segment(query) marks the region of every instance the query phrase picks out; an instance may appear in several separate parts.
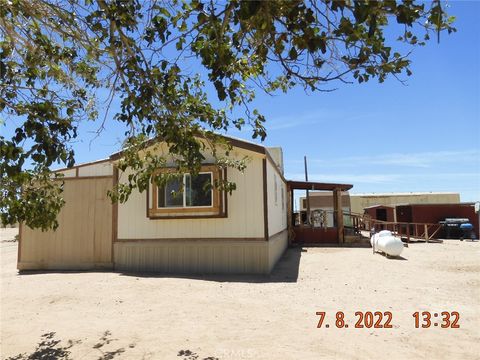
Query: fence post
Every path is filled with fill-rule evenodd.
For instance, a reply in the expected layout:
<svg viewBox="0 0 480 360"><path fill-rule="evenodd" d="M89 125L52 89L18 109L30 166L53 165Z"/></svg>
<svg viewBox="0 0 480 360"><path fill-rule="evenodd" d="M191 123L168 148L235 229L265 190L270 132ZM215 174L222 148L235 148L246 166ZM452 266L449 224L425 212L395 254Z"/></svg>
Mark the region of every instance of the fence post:
<svg viewBox="0 0 480 360"><path fill-rule="evenodd" d="M428 227L427 224L424 224L424 226L425 234L424 234L426 242L428 243L429 241Z"/></svg>

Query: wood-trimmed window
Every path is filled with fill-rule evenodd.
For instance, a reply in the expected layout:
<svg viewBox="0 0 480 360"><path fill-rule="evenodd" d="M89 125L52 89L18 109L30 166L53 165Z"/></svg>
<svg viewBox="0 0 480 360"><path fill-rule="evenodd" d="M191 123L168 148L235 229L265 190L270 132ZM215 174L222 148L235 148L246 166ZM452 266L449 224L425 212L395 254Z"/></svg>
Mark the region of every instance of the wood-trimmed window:
<svg viewBox="0 0 480 360"><path fill-rule="evenodd" d="M182 218L205 217L226 217L226 198L224 192L214 187L214 184L223 178L227 174L222 172L215 166L204 165L196 176L186 173L179 177L168 182L165 186L161 187L151 184L151 193L147 197L147 214L149 218ZM161 172L172 171L168 168L159 170Z"/></svg>

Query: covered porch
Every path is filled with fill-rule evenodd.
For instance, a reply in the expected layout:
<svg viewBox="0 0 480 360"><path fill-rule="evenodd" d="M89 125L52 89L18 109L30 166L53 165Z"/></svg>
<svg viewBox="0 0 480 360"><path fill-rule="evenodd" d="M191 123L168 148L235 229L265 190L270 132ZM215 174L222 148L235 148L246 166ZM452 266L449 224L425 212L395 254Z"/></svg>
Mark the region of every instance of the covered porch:
<svg viewBox="0 0 480 360"><path fill-rule="evenodd" d="M344 225L342 203L342 193L351 189L354 185L346 184L325 183L306 181L287 181L288 200L288 218L289 244L302 244L306 245L311 244L330 244L343 245L344 241ZM327 191L332 193L333 199L333 227L325 221L326 211L320 212L312 212L310 208L310 202L309 191ZM306 198L306 216L302 217L301 211L295 212L294 207L295 200L294 195L294 190L305 190L307 195Z"/></svg>

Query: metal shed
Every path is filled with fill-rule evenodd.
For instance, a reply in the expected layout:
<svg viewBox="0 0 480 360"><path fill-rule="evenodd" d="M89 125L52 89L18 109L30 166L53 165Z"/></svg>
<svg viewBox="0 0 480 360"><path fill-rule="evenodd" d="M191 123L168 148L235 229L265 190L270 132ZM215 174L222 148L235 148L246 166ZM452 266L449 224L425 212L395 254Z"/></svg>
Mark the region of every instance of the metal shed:
<svg viewBox="0 0 480 360"><path fill-rule="evenodd" d="M444 220L447 218L464 218L469 219L470 223L473 225L475 234L479 235L479 214L475 212L475 203L461 203L457 204L412 204L398 205L396 208L396 216L398 222L414 223L430 223L434 224Z"/></svg>
<svg viewBox="0 0 480 360"><path fill-rule="evenodd" d="M364 214L368 215L371 218L377 220L391 222L395 222L396 220L395 212L395 208L391 206L381 205L373 205L375 206L366 207L364 210Z"/></svg>

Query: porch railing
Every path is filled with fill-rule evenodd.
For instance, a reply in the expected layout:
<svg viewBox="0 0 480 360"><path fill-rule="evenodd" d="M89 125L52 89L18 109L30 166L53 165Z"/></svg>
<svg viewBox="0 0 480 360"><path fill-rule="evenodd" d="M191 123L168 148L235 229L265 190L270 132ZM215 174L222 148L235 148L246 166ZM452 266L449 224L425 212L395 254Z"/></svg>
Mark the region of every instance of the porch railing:
<svg viewBox="0 0 480 360"><path fill-rule="evenodd" d="M411 239L424 240L428 242L431 240L437 240L440 231L442 227L441 224L427 223L393 222L384 221L370 218L369 216L353 213L344 213L344 217L349 218L353 228L356 233L360 233L362 231L366 231L371 232L373 228L375 231L384 230L388 230L410 242Z"/></svg>

